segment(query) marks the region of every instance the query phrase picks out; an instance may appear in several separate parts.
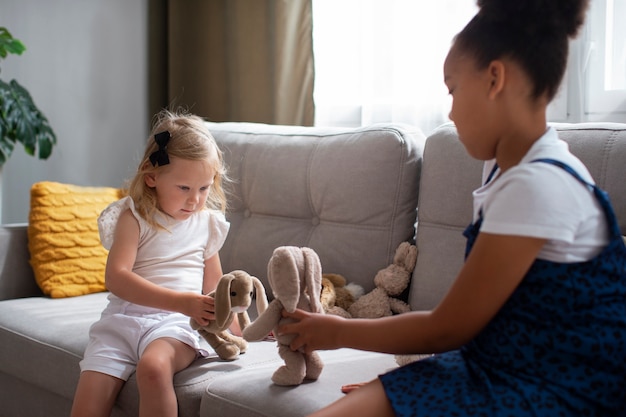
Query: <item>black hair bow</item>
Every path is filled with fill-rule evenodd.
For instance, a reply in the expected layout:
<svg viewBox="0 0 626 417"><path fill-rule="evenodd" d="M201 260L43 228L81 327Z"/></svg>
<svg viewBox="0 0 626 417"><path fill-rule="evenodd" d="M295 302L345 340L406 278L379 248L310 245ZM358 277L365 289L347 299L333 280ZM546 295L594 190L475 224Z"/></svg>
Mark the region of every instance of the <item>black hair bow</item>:
<svg viewBox="0 0 626 417"><path fill-rule="evenodd" d="M153 166L163 166L169 164L169 158L167 152L167 145L171 137L170 132L168 131L164 131L154 135L154 139L158 146L158 150L152 153L149 158Z"/></svg>

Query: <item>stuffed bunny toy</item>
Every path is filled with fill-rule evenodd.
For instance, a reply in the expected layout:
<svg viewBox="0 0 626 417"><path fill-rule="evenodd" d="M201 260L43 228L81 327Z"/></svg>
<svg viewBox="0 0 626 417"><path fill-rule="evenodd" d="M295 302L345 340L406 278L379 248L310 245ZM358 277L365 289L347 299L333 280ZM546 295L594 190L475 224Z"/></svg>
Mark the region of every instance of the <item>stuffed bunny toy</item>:
<svg viewBox="0 0 626 417"><path fill-rule="evenodd" d="M407 242L402 242L396 250L392 264L378 271L374 279L375 288L370 292L362 296L349 307L348 311L353 318L378 318L407 312L412 309L407 303L398 298L409 285L412 273L415 267L417 258L417 247Z"/></svg>
<svg viewBox="0 0 626 417"><path fill-rule="evenodd" d="M275 249L268 265L268 278L274 297L267 309L251 324L244 330L243 335L246 340L251 341L264 339L273 329L275 335L279 326L293 320L284 318L280 315L283 309L293 313L296 308L315 313L324 313L319 299L321 288L321 264L318 256L311 248L301 248L290 246L284 246ZM298 351L292 351L289 346L294 336L290 335L276 336L280 356L284 361L285 365L276 370L271 379L276 385L287 386L300 385L305 379L316 380L319 376L323 368L323 362L316 352L308 354Z"/></svg>
<svg viewBox="0 0 626 417"><path fill-rule="evenodd" d="M231 334L228 330L236 314L242 331L251 323L247 311L252 302L253 286L256 291L256 303L259 314L267 309L268 303L264 287L262 283L257 277L251 276L245 271L237 270L220 277L216 290L209 293L215 299L215 320L204 326L199 325L194 319L190 320L191 327L197 330L200 334L216 352L219 357L224 360L234 360L247 349L247 341L241 337Z"/></svg>

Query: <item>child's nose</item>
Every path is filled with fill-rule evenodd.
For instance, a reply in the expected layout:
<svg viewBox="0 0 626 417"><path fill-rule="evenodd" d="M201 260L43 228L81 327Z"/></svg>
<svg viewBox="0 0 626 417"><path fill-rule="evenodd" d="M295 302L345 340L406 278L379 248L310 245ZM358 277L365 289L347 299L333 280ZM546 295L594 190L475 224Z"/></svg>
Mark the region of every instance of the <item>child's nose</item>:
<svg viewBox="0 0 626 417"><path fill-rule="evenodd" d="M188 199L189 203L196 204L199 200L199 193L191 193Z"/></svg>

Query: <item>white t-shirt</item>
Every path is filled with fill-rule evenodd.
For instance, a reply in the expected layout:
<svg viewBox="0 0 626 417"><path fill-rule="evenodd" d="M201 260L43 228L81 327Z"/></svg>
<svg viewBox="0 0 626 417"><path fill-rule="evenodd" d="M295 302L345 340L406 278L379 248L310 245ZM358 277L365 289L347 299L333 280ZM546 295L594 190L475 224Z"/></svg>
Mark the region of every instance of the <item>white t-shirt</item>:
<svg viewBox="0 0 626 417"><path fill-rule="evenodd" d="M534 237L548 239L538 256L539 259L566 263L586 261L596 256L609 241L609 233L605 215L592 190L581 183L562 168L543 162L530 162L536 159L547 158L558 160L568 165L590 184L595 182L581 161L569 152L567 143L559 139L556 130L550 127L540 139L536 141L519 163L502 174L498 170L490 182L474 191L474 222L478 218L481 207L483 212L483 221L480 231L495 234ZM483 171L483 184L495 164L495 161L487 161Z"/></svg>
<svg viewBox="0 0 626 417"><path fill-rule="evenodd" d="M129 196L107 206L101 214L98 221L101 240L105 248L109 249L113 242L113 235L120 213L129 208L139 223L140 231L139 244L135 264L133 271L144 278L158 285L175 290L201 292L203 279L204 261L217 253L225 241L229 228L229 224L221 212L210 210L205 210L195 213L186 220L178 221L171 219L164 225L168 230L157 230L151 226L136 212L133 201Z"/></svg>

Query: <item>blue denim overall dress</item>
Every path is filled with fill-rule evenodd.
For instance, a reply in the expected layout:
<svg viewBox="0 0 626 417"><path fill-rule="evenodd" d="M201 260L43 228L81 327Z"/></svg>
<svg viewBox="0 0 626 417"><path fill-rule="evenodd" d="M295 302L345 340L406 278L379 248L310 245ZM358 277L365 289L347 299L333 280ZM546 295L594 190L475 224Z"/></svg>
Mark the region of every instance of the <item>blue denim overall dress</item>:
<svg viewBox="0 0 626 417"><path fill-rule="evenodd" d="M540 159L532 162L550 163L565 170L593 191L604 211L610 228L610 242L597 257L585 262L565 263L536 260L518 287L489 324L470 342L459 349L410 364L381 376L387 396L397 416L449 417L454 416L530 416L537 417L626 416L626 250L615 215L606 193L596 186L587 183L567 165L551 159ZM463 232L467 239L466 257L478 234L482 221L482 212L480 218Z"/></svg>

